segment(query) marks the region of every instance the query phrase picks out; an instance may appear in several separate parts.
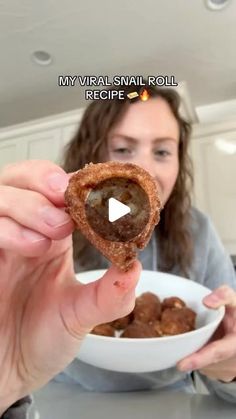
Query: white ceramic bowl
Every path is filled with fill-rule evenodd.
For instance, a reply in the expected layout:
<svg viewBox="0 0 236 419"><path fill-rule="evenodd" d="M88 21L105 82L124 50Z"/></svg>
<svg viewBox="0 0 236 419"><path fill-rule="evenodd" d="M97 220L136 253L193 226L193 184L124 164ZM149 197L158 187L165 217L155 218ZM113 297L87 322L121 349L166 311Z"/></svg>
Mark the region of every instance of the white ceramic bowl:
<svg viewBox="0 0 236 419"><path fill-rule="evenodd" d="M183 299L189 307L193 309L197 313L196 330L186 333L178 335L158 338L149 338L137 339L107 337L90 334L87 335L83 342L78 355L79 359L89 364L105 369L123 372L132 372L134 373L156 371L166 369L175 366L178 361L201 348L210 338L223 318L225 312L224 307L217 309L209 309L204 306L202 302L203 297L211 292L209 289L190 280L177 276L151 271L143 270L136 291L137 296L147 291L157 294L161 299L171 296L177 296ZM102 276L105 270L98 270L85 272L77 275L77 279L83 283L93 282Z"/></svg>

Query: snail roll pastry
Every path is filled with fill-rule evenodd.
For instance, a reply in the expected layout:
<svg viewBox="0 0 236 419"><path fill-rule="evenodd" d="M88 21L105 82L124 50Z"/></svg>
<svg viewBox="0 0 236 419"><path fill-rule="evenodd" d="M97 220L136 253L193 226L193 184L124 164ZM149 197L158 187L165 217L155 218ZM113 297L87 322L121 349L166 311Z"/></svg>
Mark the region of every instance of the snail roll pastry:
<svg viewBox="0 0 236 419"><path fill-rule="evenodd" d="M148 243L155 225L159 222L161 205L156 182L150 174L137 165L112 161L104 163L88 164L71 177L65 194L66 209L74 221L76 226L93 245L113 264L123 271L128 271L136 258L138 249L143 249ZM118 214L121 207L121 216ZM122 212L125 207L124 216Z"/></svg>

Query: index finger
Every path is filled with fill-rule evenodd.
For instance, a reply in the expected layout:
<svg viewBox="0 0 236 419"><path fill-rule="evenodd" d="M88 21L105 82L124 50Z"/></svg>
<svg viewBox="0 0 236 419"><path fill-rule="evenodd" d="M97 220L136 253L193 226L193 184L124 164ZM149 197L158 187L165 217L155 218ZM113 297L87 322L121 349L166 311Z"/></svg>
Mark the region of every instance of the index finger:
<svg viewBox="0 0 236 419"><path fill-rule="evenodd" d="M205 346L198 351L182 360L177 364L177 368L182 371L192 370L204 368L214 363L214 364L223 361L227 360L235 356L236 352L235 345L236 341L236 337L234 333L231 333L223 338L216 341L210 343Z"/></svg>
<svg viewBox="0 0 236 419"><path fill-rule="evenodd" d="M43 160L28 160L5 166L0 173L0 184L3 185L11 186L22 189L31 190L41 193L53 203L59 206L64 206L64 193L67 187L70 176L60 167L51 161Z"/></svg>

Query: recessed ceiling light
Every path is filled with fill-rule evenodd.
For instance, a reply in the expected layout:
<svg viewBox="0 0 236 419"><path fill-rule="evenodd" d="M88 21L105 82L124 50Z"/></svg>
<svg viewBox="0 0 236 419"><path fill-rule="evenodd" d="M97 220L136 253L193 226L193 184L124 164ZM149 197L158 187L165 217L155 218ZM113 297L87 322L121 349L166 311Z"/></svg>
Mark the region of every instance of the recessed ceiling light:
<svg viewBox="0 0 236 419"><path fill-rule="evenodd" d="M207 8L213 11L219 11L225 8L231 1L232 0L205 0L205 4Z"/></svg>
<svg viewBox="0 0 236 419"><path fill-rule="evenodd" d="M38 50L33 52L32 57L33 62L34 62L39 65L43 66L47 66L51 64L52 62L52 56L47 52L42 50Z"/></svg>

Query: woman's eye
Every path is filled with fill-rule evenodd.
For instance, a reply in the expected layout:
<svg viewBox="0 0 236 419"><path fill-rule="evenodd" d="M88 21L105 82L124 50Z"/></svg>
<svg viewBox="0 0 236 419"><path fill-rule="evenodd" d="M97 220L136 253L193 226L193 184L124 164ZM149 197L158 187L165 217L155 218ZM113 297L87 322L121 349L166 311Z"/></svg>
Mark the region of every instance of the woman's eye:
<svg viewBox="0 0 236 419"><path fill-rule="evenodd" d="M155 156L160 157L165 157L170 155L171 153L169 151L160 149L158 150L157 150L154 152Z"/></svg>
<svg viewBox="0 0 236 419"><path fill-rule="evenodd" d="M121 148L117 148L113 150L113 152L123 154L129 154L131 153L131 149L130 151L129 149L124 147L119 147Z"/></svg>

